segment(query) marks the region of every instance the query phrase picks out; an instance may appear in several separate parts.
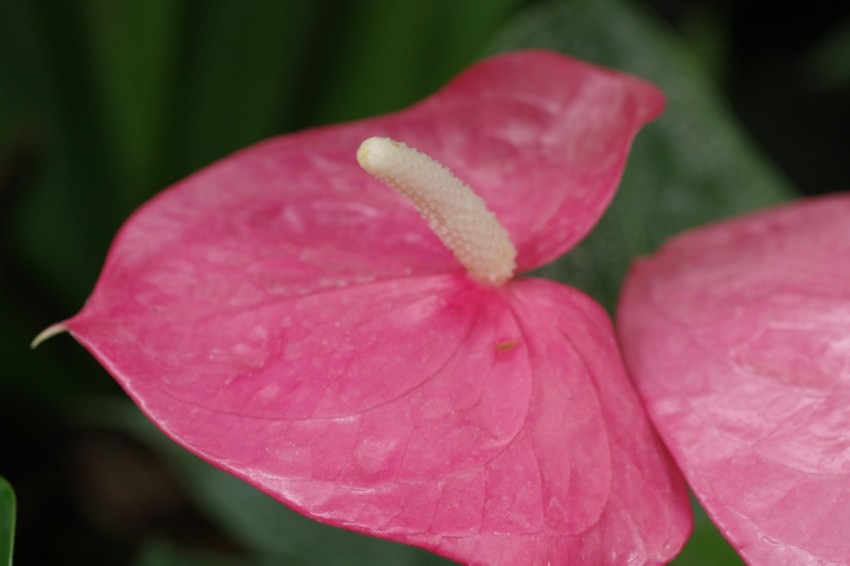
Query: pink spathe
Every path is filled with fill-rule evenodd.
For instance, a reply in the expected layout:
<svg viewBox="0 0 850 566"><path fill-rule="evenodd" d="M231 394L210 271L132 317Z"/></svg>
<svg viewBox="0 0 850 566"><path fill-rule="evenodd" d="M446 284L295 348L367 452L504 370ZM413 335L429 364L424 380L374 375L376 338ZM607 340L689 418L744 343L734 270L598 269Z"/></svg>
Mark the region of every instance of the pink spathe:
<svg viewBox="0 0 850 566"><path fill-rule="evenodd" d="M471 564L636 564L668 561L679 551L692 525L685 486L649 424L624 370L610 322L601 308L576 290L545 280L515 278L499 288L475 283L406 200L359 169L355 155L362 140L382 135L411 145L440 161L481 196L508 231L518 251L518 271L531 270L562 255L590 230L611 200L637 130L662 110L663 96L648 83L547 52L522 52L492 58L470 68L433 97L396 114L274 138L228 157L168 189L136 212L116 237L98 284L81 313L62 324L107 367L143 411L176 442L305 514L328 523L419 546Z"/></svg>
<svg viewBox="0 0 850 566"><path fill-rule="evenodd" d="M638 263L627 281L618 315L624 354L655 423L699 499L727 537L749 563L769 565L846 564L850 559L850 294L850 194L805 201L708 227L675 238L651 259Z"/></svg>

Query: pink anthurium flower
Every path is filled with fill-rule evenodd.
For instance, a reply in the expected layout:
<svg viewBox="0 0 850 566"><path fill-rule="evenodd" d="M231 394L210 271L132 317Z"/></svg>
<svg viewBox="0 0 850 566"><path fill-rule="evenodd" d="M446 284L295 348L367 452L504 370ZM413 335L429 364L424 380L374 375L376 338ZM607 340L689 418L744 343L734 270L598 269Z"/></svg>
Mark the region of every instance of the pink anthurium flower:
<svg viewBox="0 0 850 566"><path fill-rule="evenodd" d="M655 423L696 494L725 535L751 565L846 564L850 561L850 288L850 194L805 201L690 232L671 241L655 256L636 265L626 282L617 318L626 359Z"/></svg>
<svg viewBox="0 0 850 566"><path fill-rule="evenodd" d="M684 484L656 436L623 369L613 330L603 309L578 291L553 282L514 276L556 259L587 233L612 199L636 131L663 109L662 95L650 84L548 52L525 52L493 58L472 67L431 98L397 114L275 138L227 158L175 185L139 210L117 235L97 286L81 313L47 331L67 330L98 358L150 418L178 443L303 513L324 522L423 547L474 564L657 563L676 555L689 531L691 519Z"/></svg>

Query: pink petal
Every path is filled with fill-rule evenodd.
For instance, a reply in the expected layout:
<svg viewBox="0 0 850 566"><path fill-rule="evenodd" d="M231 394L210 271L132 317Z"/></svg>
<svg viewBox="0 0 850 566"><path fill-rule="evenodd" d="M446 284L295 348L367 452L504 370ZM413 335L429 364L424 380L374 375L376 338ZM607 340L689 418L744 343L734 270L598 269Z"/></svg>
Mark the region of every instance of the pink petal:
<svg viewBox="0 0 850 566"><path fill-rule="evenodd" d="M691 529L685 487L653 433L623 371L611 326L600 308L578 292L543 280L518 281L503 289L487 289L450 275L364 284L241 309L191 313L182 302L192 298L161 296L162 315L131 309L110 313L84 312L67 323L76 338L90 349L158 425L182 445L301 511L326 522L432 549L455 559L480 564L660 562L674 557Z"/></svg>
<svg viewBox="0 0 850 566"><path fill-rule="evenodd" d="M795 564L848 563L850 555L850 280L850 194L802 202L688 233L670 242L654 257L637 264L626 283L618 316L626 359L658 429L711 516L747 561L754 564Z"/></svg>
<svg viewBox="0 0 850 566"><path fill-rule="evenodd" d="M503 55L470 68L441 92L410 110L423 118L408 135L417 138L415 144L445 164L477 191L507 228L518 250L519 271L531 270L562 256L589 232L610 203L620 179L632 140L639 129L662 113L664 97L656 87L637 78L603 69L551 52L533 51ZM418 127L424 123L429 126L427 134ZM408 136L406 132L397 134L402 141ZM403 114L396 117L407 121L409 115Z"/></svg>
<svg viewBox="0 0 850 566"><path fill-rule="evenodd" d="M148 261L163 261L177 253L204 260L206 271L251 265L253 284L281 293L301 292L322 282L332 284L424 273L459 272L462 268L417 215L410 204L362 171L354 158L360 142L371 136L389 136L418 148L447 165L482 196L509 231L519 251L519 270L530 270L557 258L584 236L601 216L614 194L632 140L638 129L661 111L664 99L656 88L636 78L595 67L555 53L534 51L501 55L473 66L431 98L396 114L274 138L226 158L169 189L167 193L147 204L124 228L107 262L105 277ZM280 266L264 266L256 261L288 262L285 281L277 279Z"/></svg>
<svg viewBox="0 0 850 566"><path fill-rule="evenodd" d="M576 293L544 283L521 283L497 290L474 286L408 203L361 171L355 160L356 147L366 136L386 135L413 145L447 164L477 189L509 228L519 248L521 267L529 269L556 257L588 231L610 200L636 129L659 111L663 101L653 86L550 53L529 52L498 57L475 66L431 99L395 115L276 138L223 160L166 191L137 212L120 231L92 297L66 326L103 364L154 422L185 447L309 515L330 523L421 546L470 562L504 564L573 556L580 562L663 560L678 551L689 525L680 483L650 430L624 376L606 317Z"/></svg>

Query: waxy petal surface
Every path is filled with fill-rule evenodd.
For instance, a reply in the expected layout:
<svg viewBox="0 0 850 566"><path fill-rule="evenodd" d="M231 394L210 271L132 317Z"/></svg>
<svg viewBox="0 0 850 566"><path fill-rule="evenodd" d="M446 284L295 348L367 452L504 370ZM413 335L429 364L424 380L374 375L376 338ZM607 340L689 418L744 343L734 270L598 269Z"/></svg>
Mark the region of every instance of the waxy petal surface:
<svg viewBox="0 0 850 566"><path fill-rule="evenodd" d="M65 327L98 358L149 417L177 442L306 514L329 523L420 546L472 563L509 564L573 560L586 564L661 561L677 553L690 526L683 488L626 381L607 317L579 293L551 284L516 281L495 290L474 284L406 201L359 169L354 155L362 139L377 135L398 139L433 156L474 187L506 226L518 248L520 269L531 269L560 255L590 229L611 199L635 131L662 109L661 94L647 83L546 52L525 52L495 58L474 66L433 97L399 114L272 139L219 162L162 193L128 220L115 241L93 295Z"/></svg>
<svg viewBox="0 0 850 566"><path fill-rule="evenodd" d="M354 156L361 141L372 136L390 137L419 149L446 165L485 200L517 245L519 271L527 271L556 259L579 241L597 221L615 193L633 137L642 125L656 117L663 107L663 97L655 87L636 78L545 51L527 51L490 58L466 70L435 95L401 112L360 121L309 130L268 140L222 160L174 186L143 207L122 230L110 253L98 292L109 292L119 271L133 270L146 261L188 261L207 269L252 267L261 290L279 294L303 293L320 284L341 285L377 278L463 271L407 201L361 170Z"/></svg>
<svg viewBox="0 0 850 566"><path fill-rule="evenodd" d="M636 265L626 283L618 316L624 355L653 420L698 497L718 525L747 561L754 564L844 564L850 561L850 389L850 196L843 195L806 201L690 232L671 241L655 256Z"/></svg>
<svg viewBox="0 0 850 566"><path fill-rule="evenodd" d="M486 289L454 275L401 279L331 290L266 305L220 312L153 317L142 310L107 316L85 312L68 323L73 333L112 372L142 409L172 437L193 451L301 511L326 522L429 548L461 561L478 564L612 563L660 563L675 556L691 529L686 489L650 426L624 372L611 326L602 309L577 291L542 280L519 280L502 289Z"/></svg>

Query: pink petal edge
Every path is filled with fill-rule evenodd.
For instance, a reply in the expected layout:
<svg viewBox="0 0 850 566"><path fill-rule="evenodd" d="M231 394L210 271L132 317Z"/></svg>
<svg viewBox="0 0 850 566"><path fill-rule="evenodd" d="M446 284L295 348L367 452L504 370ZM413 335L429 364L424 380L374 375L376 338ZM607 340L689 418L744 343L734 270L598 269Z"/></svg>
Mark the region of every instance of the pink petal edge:
<svg viewBox="0 0 850 566"><path fill-rule="evenodd" d="M146 320L79 316L68 323L72 333L111 371L141 408L172 438L207 460L245 480L305 514L328 523L419 546L469 564L585 564L662 563L677 555L692 527L686 487L651 427L622 367L610 322L601 308L579 292L545 280L525 279L494 291L452 275L384 282L328 292L219 318L179 321L168 317L155 326ZM223 329L214 335L203 332L209 326Z"/></svg>
<svg viewBox="0 0 850 566"><path fill-rule="evenodd" d="M672 240L653 257L637 264L627 279L617 317L625 358L654 422L706 510L749 564L846 564L850 557L850 386L850 194L804 201L690 232Z"/></svg>
<svg viewBox="0 0 850 566"><path fill-rule="evenodd" d="M211 267L239 265L256 256L250 249L261 238L271 238L261 244L271 256L290 254L301 277L298 281L258 282L259 286L303 285L323 279L326 284L346 284L356 280L452 272L462 269L417 215L411 204L362 171L354 158L360 142L371 136L389 136L423 151L450 168L485 200L506 228L519 252L519 272L532 270L561 256L589 232L614 197L636 131L663 111L664 99L656 87L639 79L546 51L524 51L493 57L470 67L437 93L404 111L355 122L312 129L267 140L215 163L165 191L138 210L120 232L107 259L104 276L109 280L112 269L131 268L190 236L192 245L216 244L206 233L232 232L232 240L224 250L204 251Z"/></svg>
<svg viewBox="0 0 850 566"><path fill-rule="evenodd" d="M358 144L370 135L388 135L428 152L474 186L509 229L520 251L520 265L527 270L558 256L592 227L612 196L635 131L660 110L663 101L654 86L548 52L525 52L493 58L471 68L432 98L394 115L275 138L226 158L164 192L134 214L117 236L94 292L80 313L62 324L97 357L147 415L178 443L306 514L332 524L420 546L469 563L563 562L567 556L579 563L661 562L678 552L691 526L684 486L651 429L625 377L606 315L576 291L550 283L520 280L496 290L473 285L408 204L358 169L354 156Z"/></svg>

